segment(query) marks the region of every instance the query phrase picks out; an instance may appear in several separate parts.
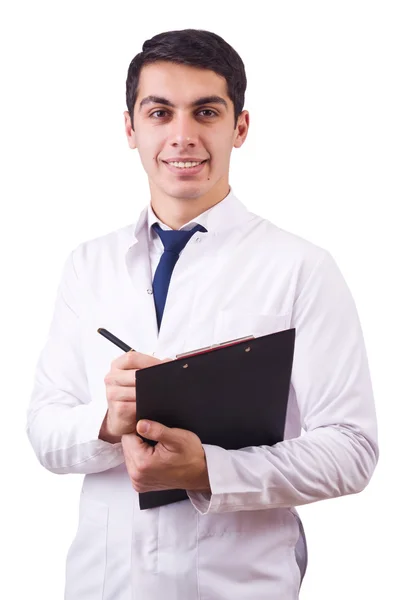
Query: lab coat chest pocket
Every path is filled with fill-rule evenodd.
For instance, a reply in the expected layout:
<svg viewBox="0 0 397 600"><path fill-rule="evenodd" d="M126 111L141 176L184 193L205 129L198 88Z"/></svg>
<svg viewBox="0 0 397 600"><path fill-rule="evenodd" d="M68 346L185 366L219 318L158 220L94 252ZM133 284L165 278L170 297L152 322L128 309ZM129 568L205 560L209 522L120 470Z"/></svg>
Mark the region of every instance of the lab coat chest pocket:
<svg viewBox="0 0 397 600"><path fill-rule="evenodd" d="M66 562L66 577L65 600L74 600L78 598L95 598L99 600L103 597L103 592L106 564L106 553L108 518L108 509L107 505L94 499L82 492L80 499L79 520L77 533L69 549Z"/></svg>
<svg viewBox="0 0 397 600"><path fill-rule="evenodd" d="M219 312L215 323L214 334L214 343L220 343L229 340L249 335L257 337L270 334L289 328L290 318L289 314L266 314L238 308L240 309L230 308L232 309L224 309Z"/></svg>

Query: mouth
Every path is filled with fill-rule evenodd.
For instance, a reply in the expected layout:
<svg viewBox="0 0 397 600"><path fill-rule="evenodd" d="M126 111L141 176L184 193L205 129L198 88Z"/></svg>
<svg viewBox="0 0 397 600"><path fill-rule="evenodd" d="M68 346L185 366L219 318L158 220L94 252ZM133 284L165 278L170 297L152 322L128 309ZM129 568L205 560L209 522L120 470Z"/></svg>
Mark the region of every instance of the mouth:
<svg viewBox="0 0 397 600"><path fill-rule="evenodd" d="M167 168L173 173L182 176L190 176L195 175L199 173L203 170L205 165L208 161L208 159L201 161L188 161L182 162L172 161L168 162L166 161L162 161Z"/></svg>

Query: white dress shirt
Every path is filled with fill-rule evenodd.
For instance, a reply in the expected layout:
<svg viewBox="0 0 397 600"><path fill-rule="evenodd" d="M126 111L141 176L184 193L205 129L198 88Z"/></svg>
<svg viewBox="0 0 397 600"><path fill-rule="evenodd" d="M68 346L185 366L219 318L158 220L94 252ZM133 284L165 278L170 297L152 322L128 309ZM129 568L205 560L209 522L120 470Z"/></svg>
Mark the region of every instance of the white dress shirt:
<svg viewBox="0 0 397 600"><path fill-rule="evenodd" d="M27 420L27 433L40 463L54 473L84 473L78 528L67 556L65 600L252 600L297 600L301 581L298 547L303 538L296 506L362 491L370 480L378 458L377 429L372 388L362 332L355 304L343 277L330 253L247 210L231 191L225 199L195 219L209 231L195 234L181 253L173 271L160 331L158 330L151 282L162 251L161 242L149 229L155 215L145 207L137 223L79 245L68 257L62 274L48 339L39 359ZM138 351L163 358L248 334L264 335L290 328L297 329L284 441L272 446L250 447L231 451L204 443L211 490L211 495L188 491L189 500L142 511L126 470L121 444L110 444L97 438L107 407L104 377L122 351L96 333L103 326Z"/></svg>

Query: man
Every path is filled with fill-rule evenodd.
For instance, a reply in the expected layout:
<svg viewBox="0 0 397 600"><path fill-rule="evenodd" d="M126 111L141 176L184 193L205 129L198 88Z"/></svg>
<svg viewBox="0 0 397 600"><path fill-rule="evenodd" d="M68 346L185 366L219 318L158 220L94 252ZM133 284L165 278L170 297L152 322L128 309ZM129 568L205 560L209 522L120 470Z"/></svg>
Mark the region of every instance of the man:
<svg viewBox="0 0 397 600"><path fill-rule="evenodd" d="M150 203L135 224L79 245L69 256L63 272L48 340L39 361L28 417L27 434L42 465L54 473L85 473L81 496L79 527L67 557L65 598L69 600L155 600L162 598L169 600L296 600L307 563L306 544L296 506L361 491L368 484L378 459L376 416L364 342L354 302L334 259L325 250L248 211L229 186L230 151L243 145L249 128L249 113L243 109L246 80L243 62L234 49L213 32L186 30L160 34L143 44L143 51L134 58L128 70L125 126L129 147L138 151L149 181ZM182 352L251 334L259 336L291 328L297 329L284 441L272 446L250 447L232 451L202 443L194 433L152 422L136 424L135 372L173 357ZM138 492L176 488L186 489L189 499L148 510L139 509ZM138 351L124 353L96 333L103 326ZM159 443L147 445L137 433Z"/></svg>

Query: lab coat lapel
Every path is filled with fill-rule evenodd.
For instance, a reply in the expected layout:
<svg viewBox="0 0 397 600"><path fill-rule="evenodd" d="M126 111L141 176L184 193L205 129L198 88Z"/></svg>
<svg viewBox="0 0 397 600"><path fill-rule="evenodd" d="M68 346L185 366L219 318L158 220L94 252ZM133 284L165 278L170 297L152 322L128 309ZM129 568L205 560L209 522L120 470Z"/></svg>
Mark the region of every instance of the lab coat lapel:
<svg viewBox="0 0 397 600"><path fill-rule="evenodd" d="M147 233L147 208L144 209L136 226L134 236L126 255L126 267L129 284L127 297L129 306L128 311L132 318L128 320L133 323L133 343L137 351L149 354L154 354L158 343L158 329L152 287L152 277L149 252L149 243Z"/></svg>

